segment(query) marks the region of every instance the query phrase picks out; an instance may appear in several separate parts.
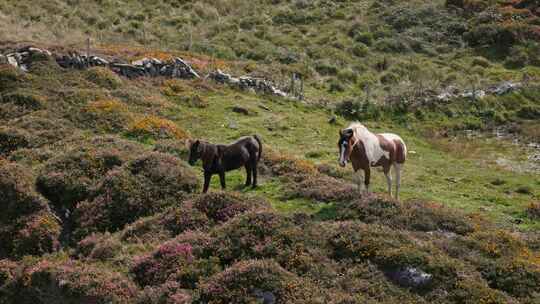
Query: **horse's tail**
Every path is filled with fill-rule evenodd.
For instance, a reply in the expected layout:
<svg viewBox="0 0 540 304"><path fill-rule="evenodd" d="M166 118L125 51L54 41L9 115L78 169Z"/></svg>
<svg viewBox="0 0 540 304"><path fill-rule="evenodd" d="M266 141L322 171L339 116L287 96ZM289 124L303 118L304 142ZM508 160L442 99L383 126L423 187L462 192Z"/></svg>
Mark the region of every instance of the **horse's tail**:
<svg viewBox="0 0 540 304"><path fill-rule="evenodd" d="M263 148L261 139L258 135L254 134L256 135L253 135L253 138L258 142L259 146L258 157L257 161L261 161L260 160L262 156L262 154Z"/></svg>

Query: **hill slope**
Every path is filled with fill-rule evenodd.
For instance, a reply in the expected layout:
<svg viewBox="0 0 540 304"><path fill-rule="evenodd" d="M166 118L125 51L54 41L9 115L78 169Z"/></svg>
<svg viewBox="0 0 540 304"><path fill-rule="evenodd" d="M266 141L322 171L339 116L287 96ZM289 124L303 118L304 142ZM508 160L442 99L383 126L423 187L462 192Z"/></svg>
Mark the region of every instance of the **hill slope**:
<svg viewBox="0 0 540 304"><path fill-rule="evenodd" d="M63 68L50 56L33 56L26 72L7 64L0 64L0 203L5 211L0 217L0 303L397 303L535 303L540 300L539 173L530 157L538 150L510 143L514 138L538 140L540 99L535 33L538 11L534 1L515 1L503 5L485 1L405 2L383 1L163 1L157 4L144 1L101 1L82 3L59 1L35 1L30 11L27 4L12 0L0 4L0 18L13 26L0 29L2 54L29 43L65 54L72 51L85 52L82 43L87 33L101 42L92 42L91 54L127 62L151 56L167 61L177 55L187 60L203 76L218 68L239 76L246 74L287 82L292 71L305 73L305 101L276 97L226 86L209 79L172 79L168 77L124 77L103 66L80 69ZM384 195L385 183L380 173L374 172L373 195L359 196L351 170L337 167L336 132L356 118L375 131L390 131L401 134L411 150L404 172L402 202L397 202ZM262 135L264 148L259 189L242 189L244 172L227 173L229 190L221 193L214 179L211 194L199 195L202 171L187 164L186 138L202 138L214 142L226 142L254 133ZM442 101L435 97L448 84L463 90L486 87L504 80L523 81L521 89L476 100L461 96ZM485 23L499 30L483 43L470 43ZM519 135L502 140L483 132L498 126ZM506 48L494 49L507 35L514 37Z"/></svg>

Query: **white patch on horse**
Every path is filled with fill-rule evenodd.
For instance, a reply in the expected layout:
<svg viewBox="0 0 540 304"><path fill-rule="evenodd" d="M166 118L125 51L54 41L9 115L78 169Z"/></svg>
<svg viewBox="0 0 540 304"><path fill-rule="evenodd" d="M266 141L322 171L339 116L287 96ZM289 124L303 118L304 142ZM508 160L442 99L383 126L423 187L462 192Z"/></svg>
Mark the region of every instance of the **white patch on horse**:
<svg viewBox="0 0 540 304"><path fill-rule="evenodd" d="M371 165L376 164L383 156L390 159L389 152L382 149L380 142L377 136L369 131L366 127L359 123L353 123L347 128L353 130L353 135L355 140L354 145L361 141L363 143L367 159L368 159Z"/></svg>
<svg viewBox="0 0 540 304"><path fill-rule="evenodd" d="M402 144L404 155L407 155L407 148L402 138L399 136L395 134L391 133L382 133L378 135L384 136L383 137L387 140L393 142L394 140L398 140Z"/></svg>

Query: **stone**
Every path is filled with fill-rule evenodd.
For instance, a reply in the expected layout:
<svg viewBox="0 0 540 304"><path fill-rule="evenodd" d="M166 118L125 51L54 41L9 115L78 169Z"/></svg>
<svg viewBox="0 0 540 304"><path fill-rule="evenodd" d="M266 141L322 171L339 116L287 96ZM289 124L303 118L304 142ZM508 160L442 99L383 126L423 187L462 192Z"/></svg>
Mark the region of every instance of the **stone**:
<svg viewBox="0 0 540 304"><path fill-rule="evenodd" d="M337 117L334 115L332 115L328 121L328 123L333 124L335 124L337 121Z"/></svg>
<svg viewBox="0 0 540 304"><path fill-rule="evenodd" d="M250 114L249 110L243 107L239 106L234 106L232 109L233 112L241 114L248 115Z"/></svg>
<svg viewBox="0 0 540 304"><path fill-rule="evenodd" d="M271 292L267 291L255 290L254 294L258 299L258 300L264 304L275 304L276 302L276 296Z"/></svg>
<svg viewBox="0 0 540 304"><path fill-rule="evenodd" d="M403 287L421 289L429 287L433 280L433 276L432 275L422 271L420 269L412 267L405 267L388 273L389 278L397 284Z"/></svg>
<svg viewBox="0 0 540 304"><path fill-rule="evenodd" d="M0 54L0 65L3 64L8 64L8 60L6 56Z"/></svg>
<svg viewBox="0 0 540 304"><path fill-rule="evenodd" d="M9 56L8 54L7 58L7 62L11 65L15 67L19 67L19 65L17 59L13 56Z"/></svg>

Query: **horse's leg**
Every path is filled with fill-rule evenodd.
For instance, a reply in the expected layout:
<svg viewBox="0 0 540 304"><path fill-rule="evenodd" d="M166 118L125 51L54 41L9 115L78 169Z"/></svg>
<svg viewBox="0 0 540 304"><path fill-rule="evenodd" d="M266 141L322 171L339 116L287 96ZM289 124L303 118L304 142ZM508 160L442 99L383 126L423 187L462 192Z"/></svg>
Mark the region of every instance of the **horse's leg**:
<svg viewBox="0 0 540 304"><path fill-rule="evenodd" d="M383 171L385 175L387 180L388 189L388 193L391 197L392 195L392 178L390 173L391 165L388 165L383 167Z"/></svg>
<svg viewBox="0 0 540 304"><path fill-rule="evenodd" d="M370 168L368 167L364 169L365 176L364 179L365 190L366 194L369 194L370 175Z"/></svg>
<svg viewBox="0 0 540 304"><path fill-rule="evenodd" d="M204 182L203 193L207 193L209 186L212 175L211 173L205 171L204 174Z"/></svg>
<svg viewBox="0 0 540 304"><path fill-rule="evenodd" d="M399 199L399 195L401 180L401 164L395 163L394 166L395 173L396 185L395 197L398 201Z"/></svg>
<svg viewBox="0 0 540 304"><path fill-rule="evenodd" d="M256 188L258 183L257 180L257 174L258 176L257 167L257 161L254 161L251 167L252 167L253 173L252 187L255 188Z"/></svg>
<svg viewBox="0 0 540 304"><path fill-rule="evenodd" d="M219 174L221 186L224 191L226 187L225 177L225 173L224 171L220 171Z"/></svg>
<svg viewBox="0 0 540 304"><path fill-rule="evenodd" d="M251 185L252 183L252 167L248 164L245 165L246 173L246 178L245 187L247 187Z"/></svg>

